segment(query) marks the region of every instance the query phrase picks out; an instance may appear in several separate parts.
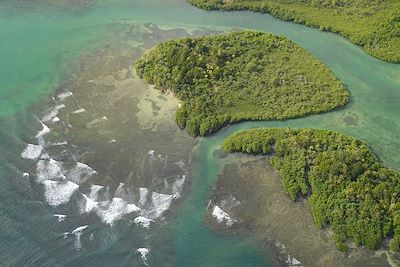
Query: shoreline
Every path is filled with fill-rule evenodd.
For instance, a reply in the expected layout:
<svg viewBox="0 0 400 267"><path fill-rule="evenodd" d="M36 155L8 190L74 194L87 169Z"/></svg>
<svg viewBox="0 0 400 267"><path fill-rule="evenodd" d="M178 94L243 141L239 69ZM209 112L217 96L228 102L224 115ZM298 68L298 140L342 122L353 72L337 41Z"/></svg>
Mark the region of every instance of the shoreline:
<svg viewBox="0 0 400 267"><path fill-rule="evenodd" d="M218 205L234 197L240 201L241 205L232 209L221 207L226 213L239 222L231 228L216 221L209 210L204 220L211 229L226 234L234 234L243 231L248 231L258 240L267 254L272 252L282 262L287 262L287 256L293 257L306 266L365 266L365 263L375 262L379 266L391 265L392 259L388 257L390 253L386 250L379 250L386 252L379 255L375 252L362 247L352 248L346 253L338 251L334 246L333 241L329 238L330 232L327 228L319 229L314 225L307 200L293 202L283 190L278 172L264 159L256 159L243 163L235 163L226 165L223 171L218 175L216 183L209 200ZM235 157L242 158L241 154L235 154ZM290 223L292 220L295 224Z"/></svg>

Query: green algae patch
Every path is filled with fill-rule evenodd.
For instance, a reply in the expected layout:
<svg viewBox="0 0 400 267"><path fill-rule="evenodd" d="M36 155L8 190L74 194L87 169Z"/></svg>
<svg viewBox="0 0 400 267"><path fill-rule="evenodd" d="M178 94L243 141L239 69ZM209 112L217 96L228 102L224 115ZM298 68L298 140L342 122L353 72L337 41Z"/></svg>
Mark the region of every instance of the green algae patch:
<svg viewBox="0 0 400 267"><path fill-rule="evenodd" d="M257 12L269 13L281 19L303 24L323 30L337 33L348 39L354 44L362 46L368 54L382 60L395 63L400 63L400 2L397 0L335 0L331 1L321 0L239 0L230 0L226 1L216 0L186 0L191 4L204 9L233 10L249 10Z"/></svg>
<svg viewBox="0 0 400 267"><path fill-rule="evenodd" d="M364 143L354 138L332 131L308 129L254 129L242 131L232 135L224 141L223 148L228 152L240 152L270 155L270 162L279 172L284 190L295 200L301 197L307 197L315 224L320 227L330 226L334 233L332 237L339 250L346 250L349 240L360 246L364 245L371 249L376 249L382 246L383 240L387 238L392 239L389 243L392 250L399 251L400 223L400 206L398 192L400 192L400 173L385 167Z"/></svg>
<svg viewBox="0 0 400 267"><path fill-rule="evenodd" d="M347 104L349 97L348 92L340 81L329 71L327 67L306 51L286 38L264 33L244 31L215 36L196 38L188 38L170 41L158 45L143 55L136 63L137 74L146 81L165 91L170 90L183 103L176 113L176 122L182 128L186 128L192 136L211 134L226 124L246 120L284 120L332 110Z"/></svg>

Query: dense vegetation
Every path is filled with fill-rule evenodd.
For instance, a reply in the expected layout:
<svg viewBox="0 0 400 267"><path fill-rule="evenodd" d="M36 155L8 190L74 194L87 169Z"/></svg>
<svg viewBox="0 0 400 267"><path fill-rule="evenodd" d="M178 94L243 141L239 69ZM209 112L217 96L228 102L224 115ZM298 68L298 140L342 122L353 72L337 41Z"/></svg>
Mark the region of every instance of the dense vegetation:
<svg viewBox="0 0 400 267"><path fill-rule="evenodd" d="M352 42L363 47L368 54L383 60L400 64L400 0L188 0L188 2L198 7L208 9L235 10L250 10L260 12L266 12L283 19L337 33L347 38Z"/></svg>
<svg viewBox="0 0 400 267"><path fill-rule="evenodd" d="M383 239L390 238L389 246L393 250L398 251L400 242L400 173L394 171L383 166L376 157L364 143L351 137L330 131L306 129L299 130L289 129L254 129L236 133L225 140L223 147L227 152L239 152L271 154L270 162L280 173L282 185L293 200L301 196L308 197L314 222L320 227L330 225L334 232L333 239L340 250L347 250L347 241L352 240L358 245L364 245L371 249L376 249L382 245Z"/></svg>
<svg viewBox="0 0 400 267"><path fill-rule="evenodd" d="M344 105L348 100L348 93L340 81L321 63L307 52L286 38L264 33L250 32L237 32L223 35L198 38L189 38L170 41L160 44L143 55L136 63L136 69L139 76L163 90L171 90L183 104L177 111L176 116L177 124L183 128L187 127L189 133L194 136L210 134L226 124L243 120L268 120L273 119L282 120L330 110Z"/></svg>

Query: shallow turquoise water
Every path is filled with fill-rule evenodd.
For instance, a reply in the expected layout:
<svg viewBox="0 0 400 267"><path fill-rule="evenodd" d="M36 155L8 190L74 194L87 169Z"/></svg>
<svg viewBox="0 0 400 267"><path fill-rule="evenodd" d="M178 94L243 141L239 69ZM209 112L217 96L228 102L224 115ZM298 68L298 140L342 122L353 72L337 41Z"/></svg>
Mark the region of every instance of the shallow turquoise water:
<svg viewBox="0 0 400 267"><path fill-rule="evenodd" d="M351 103L342 110L283 122L246 122L225 128L213 137L201 140L195 156L191 190L185 198L181 207L176 212L177 219L172 226L172 237L167 235L165 246L171 247L171 262L177 266L256 266L272 264L247 234L235 235L217 234L203 224L209 192L224 163L213 157L214 150L218 148L224 138L236 130L255 127L311 127L336 130L358 137L368 143L388 166L400 169L400 78L400 65L386 63L370 57L360 49L337 35L278 20L270 16L248 12L207 12L191 7L182 0L166 0L133 1L116 0L101 2L85 12L75 12L46 9L33 12L25 10L13 13L1 12L0 17L0 114L2 122L0 149L5 153L1 156L0 183L2 234L0 238L0 254L7 265L17 264L36 265L106 266L112 263L118 265L130 265L125 246L130 242L128 238L121 238L122 233L134 239L136 232L130 225L114 230L106 239L115 236L115 240L100 250L88 253L76 253L67 241L63 241L54 227L46 204L36 201L35 192L31 192L28 198L19 195L22 185L15 178L16 172L14 162L22 149L13 146L13 138L27 142L37 129L32 124L32 110L39 110L41 101L62 84L63 79L69 78L69 64L86 53L102 46L107 31L122 20L141 23L149 22L171 28L193 28L200 26L224 29L235 28L244 28L271 32L289 37L325 63L345 84L351 93ZM153 252L158 260L164 258L167 252L157 253L156 247ZM344 122L350 116L355 123L349 125ZM105 227L100 225L93 229Z"/></svg>

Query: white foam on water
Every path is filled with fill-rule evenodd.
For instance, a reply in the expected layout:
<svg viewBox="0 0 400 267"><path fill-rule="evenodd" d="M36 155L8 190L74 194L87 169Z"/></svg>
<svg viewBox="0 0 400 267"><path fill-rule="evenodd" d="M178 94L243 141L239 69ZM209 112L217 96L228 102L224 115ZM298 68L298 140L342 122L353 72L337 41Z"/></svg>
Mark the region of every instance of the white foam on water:
<svg viewBox="0 0 400 267"><path fill-rule="evenodd" d="M280 250L278 251L283 254L286 254L287 254L287 260L286 261L288 267L303 267L302 263L298 260L292 256L288 254L287 253L286 248L286 246L282 243L278 241L276 241L275 244L276 248Z"/></svg>
<svg viewBox="0 0 400 267"><path fill-rule="evenodd" d="M58 222L64 221L67 216L68 215L58 214L54 214L53 216L58 218Z"/></svg>
<svg viewBox="0 0 400 267"><path fill-rule="evenodd" d="M217 206L214 206L212 213L212 216L215 217L218 223L224 223L229 227L233 225L236 221L236 220L230 217L228 213L227 213Z"/></svg>
<svg viewBox="0 0 400 267"><path fill-rule="evenodd" d="M88 197L84 194L81 195L84 197L84 203L80 204L80 209L81 213L88 213L96 209L98 205L98 202L94 201Z"/></svg>
<svg viewBox="0 0 400 267"><path fill-rule="evenodd" d="M57 98L62 101L67 98L73 95L73 93L69 91L61 93L58 95L57 94Z"/></svg>
<svg viewBox="0 0 400 267"><path fill-rule="evenodd" d="M144 264L147 265L148 265L147 263L147 259L149 258L147 258L150 252L150 249L146 248L139 248L138 247L137 252L140 254Z"/></svg>
<svg viewBox="0 0 400 267"><path fill-rule="evenodd" d="M135 218L134 221L135 224L140 225L144 228L149 228L151 222L154 222L154 220L150 219L147 218L142 216L139 216Z"/></svg>
<svg viewBox="0 0 400 267"><path fill-rule="evenodd" d="M47 122L52 120L52 119L56 117L60 109L64 108L66 106L63 104L58 104L60 105L56 105L48 114L44 115L41 121L43 122Z"/></svg>
<svg viewBox="0 0 400 267"><path fill-rule="evenodd" d="M83 163L79 162L77 162L75 166L72 168L68 170L66 168L62 168L61 170L67 179L75 183L80 184L84 183L97 173L96 171L87 165Z"/></svg>
<svg viewBox="0 0 400 267"><path fill-rule="evenodd" d="M227 209L229 210L238 206L242 203L238 200L232 195L230 195L227 199L223 199L220 203L220 205L223 209Z"/></svg>
<svg viewBox="0 0 400 267"><path fill-rule="evenodd" d="M180 161L173 163L176 165L181 169L183 170L186 164L182 161L184 160L180 160Z"/></svg>
<svg viewBox="0 0 400 267"><path fill-rule="evenodd" d="M30 159L35 160L40 158L45 159L45 158L49 158L48 154L45 153L43 147L38 145L31 144L27 144L27 145L23 151L21 153L21 157L25 159Z"/></svg>
<svg viewBox="0 0 400 267"><path fill-rule="evenodd" d="M50 130L43 122L39 121L40 122L42 126L42 130L38 131L37 135L34 137L37 138L41 137L47 134L48 133L50 133Z"/></svg>
<svg viewBox="0 0 400 267"><path fill-rule="evenodd" d="M105 187L100 185L93 185L95 184L91 185L90 189L89 198L94 201L97 201L99 196L99 191L103 188Z"/></svg>
<svg viewBox="0 0 400 267"><path fill-rule="evenodd" d="M146 204L148 192L149 191L148 188L139 188L139 196L140 194L139 203L142 208L145 204Z"/></svg>
<svg viewBox="0 0 400 267"><path fill-rule="evenodd" d="M170 187L169 183L168 182L167 178L165 178L163 179L164 183L164 191L168 191Z"/></svg>
<svg viewBox="0 0 400 267"><path fill-rule="evenodd" d="M68 144L68 142L67 141L61 141L63 142L50 143L46 145L48 146L60 146Z"/></svg>
<svg viewBox="0 0 400 267"><path fill-rule="evenodd" d="M73 233L75 236L75 246L79 251L82 247L81 239L82 231L86 229L87 229L88 225L83 225L85 226L81 226L72 231L72 235Z"/></svg>
<svg viewBox="0 0 400 267"><path fill-rule="evenodd" d="M74 234L80 233L84 230L88 228L88 225L82 225L84 226L80 226L73 230L71 233Z"/></svg>
<svg viewBox="0 0 400 267"><path fill-rule="evenodd" d="M178 175L177 179L172 186L172 188L174 195L174 199L180 198L181 196L181 191L182 193L184 183L186 179L186 175L182 175L180 178Z"/></svg>
<svg viewBox="0 0 400 267"><path fill-rule="evenodd" d="M115 189L114 195L115 197L120 198L126 198L127 194L126 190L124 188L124 183L120 183L116 190Z"/></svg>
<svg viewBox="0 0 400 267"><path fill-rule="evenodd" d="M149 150L148 153L150 162L153 162L157 160L157 157L155 155L155 151L153 150Z"/></svg>
<svg viewBox="0 0 400 267"><path fill-rule="evenodd" d="M65 180L66 178L61 171L61 169L59 166L58 162L52 159L48 160L39 160L36 167L37 175L37 182L42 182L46 180Z"/></svg>
<svg viewBox="0 0 400 267"><path fill-rule="evenodd" d="M82 113L87 111L83 108L80 108L76 110L71 113L76 114Z"/></svg>
<svg viewBox="0 0 400 267"><path fill-rule="evenodd" d="M173 195L163 194L155 192L152 192L152 197L151 195L152 201L152 208L150 211L150 217L154 219L157 218L161 217L162 214L167 210L168 210L171 204L173 197Z"/></svg>
<svg viewBox="0 0 400 267"><path fill-rule="evenodd" d="M115 221L120 219L121 218L125 215L130 213L140 211L140 207L139 209L135 204L129 204L124 200L120 198L113 198L111 202L100 202L99 205L98 209L96 209L98 215L99 215L103 222L108 223L106 224L112 225Z"/></svg>
<svg viewBox="0 0 400 267"><path fill-rule="evenodd" d="M52 206L57 206L63 204L68 203L73 194L78 190L79 186L76 184L69 181L56 181L46 180L42 182L44 186L45 190L45 191L44 195L47 203Z"/></svg>
<svg viewBox="0 0 400 267"><path fill-rule="evenodd" d="M275 246L284 252L286 252L285 249L286 251L286 246L282 243L278 241L276 241Z"/></svg>
<svg viewBox="0 0 400 267"><path fill-rule="evenodd" d="M55 116L52 120L53 123L55 123L60 121L60 118L56 116L56 118Z"/></svg>
<svg viewBox="0 0 400 267"><path fill-rule="evenodd" d="M290 256L289 254L288 257L288 258L286 262L287 262L289 267L302 267L302 263L295 258Z"/></svg>

